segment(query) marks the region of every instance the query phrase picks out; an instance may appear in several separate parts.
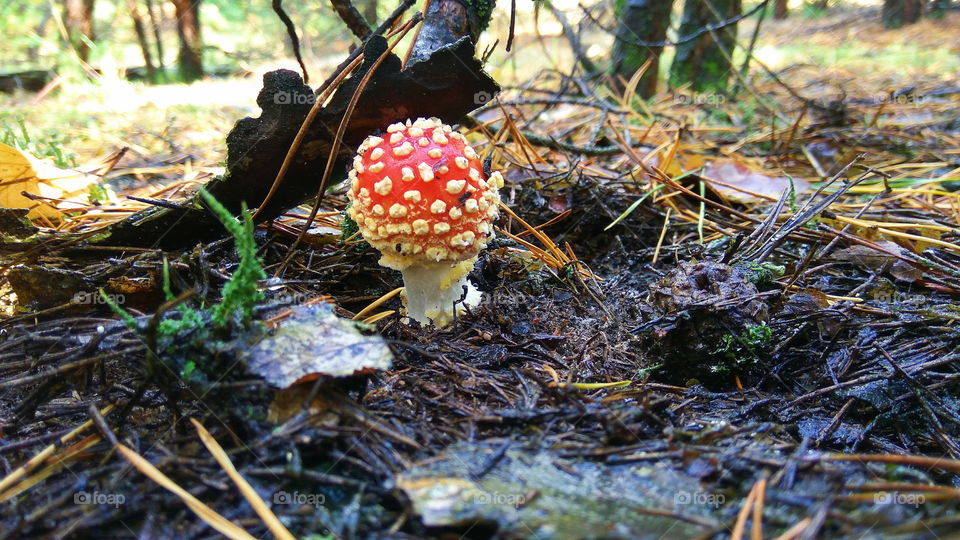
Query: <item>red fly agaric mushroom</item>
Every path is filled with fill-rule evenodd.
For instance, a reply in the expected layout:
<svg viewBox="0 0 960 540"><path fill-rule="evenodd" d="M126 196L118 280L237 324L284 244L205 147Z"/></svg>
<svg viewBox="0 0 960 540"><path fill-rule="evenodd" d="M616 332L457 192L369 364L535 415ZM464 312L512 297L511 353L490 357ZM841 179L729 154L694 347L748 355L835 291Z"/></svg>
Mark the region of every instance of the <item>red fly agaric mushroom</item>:
<svg viewBox="0 0 960 540"><path fill-rule="evenodd" d="M348 195L351 202L348 214L358 225L365 240L381 252L380 265L402 271L405 288L405 304L407 315L418 322L443 327L452 320L455 304L477 305L481 295L467 280L478 254L493 237L492 221L498 214L499 190L503 185L503 178L498 171L486 176L479 157L462 135L435 118L420 119L390 125L384 135L368 137L360 146L349 175L351 185Z"/></svg>

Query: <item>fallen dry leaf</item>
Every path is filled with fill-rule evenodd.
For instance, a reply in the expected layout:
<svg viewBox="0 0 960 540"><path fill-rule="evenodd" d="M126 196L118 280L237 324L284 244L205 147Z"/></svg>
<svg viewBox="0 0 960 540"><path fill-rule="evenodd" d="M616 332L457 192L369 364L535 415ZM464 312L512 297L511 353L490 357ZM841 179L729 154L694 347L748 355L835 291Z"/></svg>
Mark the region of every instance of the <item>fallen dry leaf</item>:
<svg viewBox="0 0 960 540"><path fill-rule="evenodd" d="M262 377L275 387L286 388L296 383L324 376L342 377L389 369L393 358L391 351L381 336L361 334L357 323L336 316L329 304L322 303L316 305L296 307L290 317L277 327L273 333L260 341L247 352L248 370Z"/></svg>
<svg viewBox="0 0 960 540"><path fill-rule="evenodd" d="M790 179L785 177L774 177L754 170L739 162L732 161L717 161L706 164L702 176L709 185L713 189L729 199L741 202L754 201L766 197L774 200L779 199L782 193L790 187ZM810 188L809 182L794 177L793 181L797 194L806 191Z"/></svg>
<svg viewBox="0 0 960 540"><path fill-rule="evenodd" d="M41 216L51 218L59 216L61 210L84 207L89 203L87 191L90 185L99 182L100 178L96 175L76 170L58 168L48 161L37 158L29 153L0 142L0 207L7 208L29 209L28 217L33 218ZM47 203L27 197L24 192L31 195L60 200Z"/></svg>

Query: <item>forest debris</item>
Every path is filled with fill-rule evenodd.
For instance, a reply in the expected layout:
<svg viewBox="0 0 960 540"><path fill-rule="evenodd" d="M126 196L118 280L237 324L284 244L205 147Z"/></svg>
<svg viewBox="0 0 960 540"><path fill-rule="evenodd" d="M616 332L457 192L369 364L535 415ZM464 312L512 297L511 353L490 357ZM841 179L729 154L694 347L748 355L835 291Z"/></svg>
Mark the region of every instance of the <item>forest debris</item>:
<svg viewBox="0 0 960 540"><path fill-rule="evenodd" d="M723 161L719 160L707 164L702 175L705 181L715 190L728 199L740 202L755 201L766 198L774 200L779 199L783 192L791 188L791 178L779 176L770 176L752 169L740 162L735 160ZM797 178L792 180L796 194L809 190L810 184L805 180Z"/></svg>
<svg viewBox="0 0 960 540"><path fill-rule="evenodd" d="M41 309L71 302L80 294L96 290L95 282L81 272L49 266L35 266L19 265L10 269L7 278L13 290L17 294L18 304L22 307L26 306Z"/></svg>
<svg viewBox="0 0 960 540"><path fill-rule="evenodd" d="M859 265L874 271L881 271L889 264L889 273L898 279L912 283L922 278L923 272L911 264L898 257L861 245L854 245L837 251L831 256L835 260ZM875 243L891 253L903 255L909 255L909 251L891 241L880 241Z"/></svg>
<svg viewBox="0 0 960 540"><path fill-rule="evenodd" d="M221 515L192 495L163 473L146 459L124 445L117 445L116 450L132 464L140 472L164 488L178 496L197 516L217 531L230 538L248 540L255 539L240 527Z"/></svg>
<svg viewBox="0 0 960 540"><path fill-rule="evenodd" d="M669 274L649 287L648 303L658 317L642 328L652 328L677 374L686 377L744 370L756 359L757 349L766 345L770 338L770 331L765 325L769 318L769 311L756 286L750 279L760 273L743 267L734 267L715 261L683 262ZM705 357L711 359L710 365L699 365Z"/></svg>
<svg viewBox="0 0 960 540"><path fill-rule="evenodd" d="M392 353L380 335L365 335L360 332L356 323L337 317L326 302L313 305L293 308L291 316L277 327L274 332L257 343L246 354L249 371L262 377L277 388L288 388L294 384L324 376L342 377L389 369L393 359Z"/></svg>
<svg viewBox="0 0 960 540"><path fill-rule="evenodd" d="M11 243L26 239L38 232L38 228L33 225L28 218L29 209L24 208L0 208L0 243L4 244Z"/></svg>
<svg viewBox="0 0 960 540"><path fill-rule="evenodd" d="M679 470L654 466L604 465L583 460L567 461L545 451L538 452L509 448L504 453L486 444L458 443L428 462L414 467L396 478L397 486L406 493L424 524L430 527L468 526L480 522L492 522L502 536L558 538L623 537L695 537L714 526L710 513L722 504L723 496L715 493L716 505L691 504L691 495L702 492L696 479ZM616 530L608 528L616 522Z"/></svg>
<svg viewBox="0 0 960 540"><path fill-rule="evenodd" d="M275 537L281 540L295 540L295 538L280 521L245 478L235 468L227 453L210 433L195 418L190 419L204 444L233 482L253 509Z"/></svg>

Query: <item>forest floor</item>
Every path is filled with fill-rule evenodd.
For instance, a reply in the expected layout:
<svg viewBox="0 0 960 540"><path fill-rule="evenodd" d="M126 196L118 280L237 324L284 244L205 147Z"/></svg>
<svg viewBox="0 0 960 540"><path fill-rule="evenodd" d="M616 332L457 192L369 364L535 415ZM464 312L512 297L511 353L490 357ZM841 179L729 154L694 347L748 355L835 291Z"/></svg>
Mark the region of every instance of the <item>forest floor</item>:
<svg viewBox="0 0 960 540"><path fill-rule="evenodd" d="M482 255L473 276L486 301L443 331L416 329L400 323L398 298L364 309L403 283L366 244L339 239L345 189L334 188L300 248L289 250L310 207L301 207L256 230L257 252L268 275L250 332L213 342L187 315L207 312L240 262L231 240L199 244L185 251L61 249L53 254L17 246L7 215L1 252L8 317L0 321L0 532L13 536L209 537L214 523L238 537L227 520L258 538L271 534L270 511L297 537L377 538L742 538L947 538L960 527L960 307L960 81L956 14L897 34L883 32L863 14L840 13L832 18L772 23L760 35L758 55L777 77L754 65L737 99L679 91L644 100L582 94L579 82L547 68L474 113L468 139L506 177L498 238ZM21 114L37 154L59 144L82 161L131 147L106 178L117 199L35 225L70 232L118 219L146 206L121 196L174 200L223 170L223 137L238 117L256 115L254 78L159 89L129 85L83 88L84 103L66 91L33 104L29 95L11 97L5 120ZM248 344L305 318L324 336L345 333L326 310L367 322L353 339L384 340L393 359L391 368L353 377L322 377L277 391L244 362ZM138 322L127 325L93 291L102 286ZM236 487L225 458L252 484L254 496ZM804 44L838 52L797 59ZM156 339L171 328L181 332L177 342ZM216 376L199 363L226 367Z"/></svg>

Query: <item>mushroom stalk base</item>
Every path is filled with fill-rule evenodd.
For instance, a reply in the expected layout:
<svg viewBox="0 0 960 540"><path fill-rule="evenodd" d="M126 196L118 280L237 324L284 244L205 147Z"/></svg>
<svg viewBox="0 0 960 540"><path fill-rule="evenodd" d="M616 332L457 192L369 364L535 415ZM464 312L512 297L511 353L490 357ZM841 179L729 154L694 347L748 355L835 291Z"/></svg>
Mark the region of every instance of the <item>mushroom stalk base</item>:
<svg viewBox="0 0 960 540"><path fill-rule="evenodd" d="M401 269L405 287L404 302L407 316L425 325L432 324L440 329L452 322L455 304L458 313L462 312L465 306L474 306L480 303L481 294L468 282L467 278L476 258L455 264L445 263L411 264Z"/></svg>

